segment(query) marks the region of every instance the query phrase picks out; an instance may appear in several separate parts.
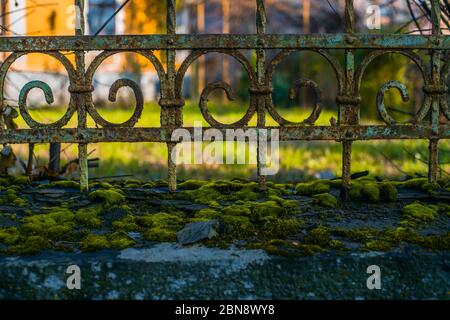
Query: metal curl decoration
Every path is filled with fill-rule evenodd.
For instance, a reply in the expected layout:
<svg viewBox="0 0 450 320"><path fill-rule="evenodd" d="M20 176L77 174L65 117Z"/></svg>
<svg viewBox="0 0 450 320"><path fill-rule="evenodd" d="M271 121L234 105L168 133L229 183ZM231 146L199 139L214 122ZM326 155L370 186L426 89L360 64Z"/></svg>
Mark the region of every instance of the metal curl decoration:
<svg viewBox="0 0 450 320"><path fill-rule="evenodd" d="M54 102L54 98L53 93L51 89L48 84L42 81L37 80L31 81L24 85L20 92L18 101L20 113L22 117L27 124L31 128L61 128L66 125L75 112L75 109L71 103L69 104L69 108L67 112L57 121L53 123L48 124L39 122L33 119L29 113L26 103L27 99L29 93L32 89L37 88L42 90L44 94L46 102L50 105Z"/></svg>
<svg viewBox="0 0 450 320"><path fill-rule="evenodd" d="M425 86L429 85L428 84L428 78L429 71L422 59L419 55L411 51L391 50L383 50L379 51L374 51L369 53L363 60L357 69L355 73L355 92L360 92L361 85L363 76L365 71L372 61L381 56L387 54L397 54L402 55L408 58L413 61L418 68L421 73ZM415 123L422 121L428 113L430 109L431 103L431 99L426 95L421 107L413 119L409 121ZM402 92L401 88L394 86L398 89ZM379 104L378 101L378 95L377 98L377 105ZM381 87L387 85L388 84L387 83ZM404 84L398 83L402 86ZM377 111L379 112L378 107L377 107ZM394 119L388 117L392 120Z"/></svg>
<svg viewBox="0 0 450 320"><path fill-rule="evenodd" d="M232 89L229 84L219 81L207 85L203 90L200 98L199 105L202 114L207 122L213 127L218 127L227 128L247 125L256 112L257 103L257 99L253 93L250 97L249 107L243 117L239 120L231 124L227 124L221 123L214 119L209 112L207 105L209 95L216 90L222 90L226 93L227 97L230 101L234 101L234 94ZM183 79L188 69L193 62L201 56L212 52L225 54L230 56L239 62L244 68L249 76L251 88L257 88L256 75L250 63L242 53L236 50L221 50L216 50L211 51L203 50L198 50L194 51L184 60L177 73L175 83L175 90L177 97L181 96L183 81Z"/></svg>
<svg viewBox="0 0 450 320"><path fill-rule="evenodd" d="M305 78L301 78L294 83L290 90L290 99L293 100L297 94L300 87L309 87L314 91L316 99L313 111L309 117L303 121L299 122L293 122L286 119L278 113L275 107L271 96L268 97L266 103L268 112L277 123L282 126L289 125L301 125L305 124L314 125L319 117L322 110L322 93L316 82ZM266 83L271 84L273 79L273 75L278 64L284 59L295 52L302 51L309 51L318 53L328 61L334 70L338 84L338 90L341 95L344 91L344 72L338 60L333 56L322 50L283 50L274 57L267 68L266 73Z"/></svg>
<svg viewBox="0 0 450 320"><path fill-rule="evenodd" d="M34 120L29 113L26 104L28 94L32 89L37 88L41 89L44 93L46 101L49 105L54 102L53 94L51 88L44 82L35 80L27 83L21 90L19 96L19 107L20 113L29 127L32 128L62 128L70 121L76 110L76 106L71 96L67 111L60 119L53 123L48 124L46 123L41 123ZM33 53L38 53L53 57L63 65L68 74L70 83L74 82L76 78L76 72L74 67L71 63L69 59L59 52L48 52L32 51L30 52L15 52L9 55L0 68L0 109L3 109L4 91L4 86L7 72L13 63L22 56Z"/></svg>
<svg viewBox="0 0 450 320"><path fill-rule="evenodd" d="M115 102L116 100L118 90L123 87L127 87L131 88L134 94L136 101L136 105L133 113L131 117L126 121L122 123L112 123L104 119L90 103L87 107L88 112L97 124L103 127L133 127L139 120L141 116L143 111L144 101L142 92L140 88L137 83L129 79L119 79L114 82L110 88L108 98L110 102Z"/></svg>
<svg viewBox="0 0 450 320"><path fill-rule="evenodd" d="M396 88L400 93L404 102L409 101L409 95L406 86L398 81L394 80L390 80L381 86L378 92L376 100L378 114L380 117L386 124L391 125L398 123L394 118L391 117L386 109L384 101L385 94L388 90ZM412 119L407 122L413 122L414 119Z"/></svg>
<svg viewBox="0 0 450 320"><path fill-rule="evenodd" d="M247 124L250 120L254 114L255 110L252 110L252 108L249 108L246 114L239 120L231 124L224 124L217 121L210 113L207 105L209 96L213 91L218 90L222 90L226 93L228 100L233 101L235 100L234 92L230 85L224 82L218 81L219 82L209 83L203 90L200 99L199 104L200 110L204 118L208 124L215 128L222 127L234 127L243 126Z"/></svg>
<svg viewBox="0 0 450 320"><path fill-rule="evenodd" d="M87 95L86 100L86 108L88 113L94 120L96 124L105 127L133 127L139 120L142 114L144 105L144 100L142 91L138 84L132 80L128 79L119 79L113 83L109 91L108 101L115 102L118 90L123 87L128 87L132 89L136 100L136 105L132 116L126 121L122 123L112 123L104 119L97 111L93 102L91 94ZM166 78L163 66L156 56L150 51L102 51L91 63L86 72L86 79L85 83L92 84L94 75L99 66L109 57L116 54L126 52L130 52L139 54L147 58L154 67L157 72L161 85L161 90L165 92L167 85Z"/></svg>

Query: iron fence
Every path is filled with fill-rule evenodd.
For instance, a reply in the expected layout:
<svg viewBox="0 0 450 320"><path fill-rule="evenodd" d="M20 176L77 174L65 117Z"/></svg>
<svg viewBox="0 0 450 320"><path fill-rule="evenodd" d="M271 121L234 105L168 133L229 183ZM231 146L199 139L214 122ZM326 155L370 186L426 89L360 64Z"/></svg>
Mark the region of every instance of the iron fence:
<svg viewBox="0 0 450 320"><path fill-rule="evenodd" d="M169 155L178 142L170 139L174 129L183 128L193 131L191 127L184 127L182 119L184 100L182 94L183 79L189 66L200 57L213 51L229 56L239 62L248 74L250 81L250 100L248 108L243 118L231 125L218 122L208 111L207 101L209 94L215 90L223 90L230 94L230 86L222 82L208 84L201 95L199 105L206 121L213 127L224 132L228 128L279 129L280 141L317 140L339 141L343 146L342 158L343 198L347 195L351 182L351 164L352 142L359 140L390 139L429 139L429 182L436 182L438 174L438 140L450 138L450 113L447 101L448 89L446 85L450 70L449 51L450 37L441 34L440 24L441 14L438 0L432 0L432 31L430 35L380 34L360 34L355 31L355 14L352 0L345 0L345 34L266 34L266 14L264 0L256 0L256 34L237 35L231 34L210 35L176 34L176 0L167 0L167 34L159 35L85 36L84 31L84 18L82 14L75 36L3 37L0 41L0 51L10 53L0 68L0 99L4 121L8 116L3 90L6 75L12 63L22 56L36 52L54 57L64 66L70 80L70 100L66 113L57 122L50 124L39 123L31 117L27 107L27 96L31 89L42 89L48 104L53 102L52 92L47 83L32 80L21 89L19 97L19 113L30 128L18 129L8 127L0 129L0 143L6 144L33 143L78 143L80 183L82 190L88 190L87 147L89 143L110 142L157 142L166 143L169 151L168 164L168 181L170 190L176 190L176 165ZM302 123L289 122L277 112L272 99L272 76L277 65L292 53L305 50L315 52L324 57L334 70L338 87L338 119L327 126L314 125L321 111L320 90L314 81L302 78L293 84L293 90L306 86L316 92L318 98L311 116ZM135 110L130 119L121 124L109 123L97 111L92 98L94 73L105 59L121 52L132 52L142 55L154 66L160 81L160 127L134 127L142 113L144 106L142 91L136 83L128 79L120 79L114 82L110 89L109 100L114 102L118 89L126 86L131 88L136 98ZM378 115L384 123L380 125L361 125L360 120L361 99L360 95L362 78L366 69L374 59L388 53L401 54L414 62L420 71L424 82L424 98L420 110L407 122L396 122L389 114L383 102L385 92L393 88L398 89L405 100L409 94L403 84L397 81L389 81L379 89L376 104ZM175 61L178 50L190 50L189 55L177 69ZM241 50L255 50L257 59L255 68ZM85 51L101 51L86 68L85 62ZM364 49L370 51L359 64L355 62L355 51ZM265 187L265 177L261 173L261 164L258 158L258 177L261 188ZM76 129L65 127L76 112L78 120ZM271 127L266 126L266 112L279 124ZM266 57L267 49L280 51L270 62ZM153 52L159 50L165 53L165 65ZM87 127L87 114L94 119L96 128ZM336 50L343 50L345 59L340 59L331 53ZM74 65L63 52L73 51L75 55ZM75 4L84 13L84 0L76 0ZM248 126L249 120L256 115L257 122L255 127ZM425 56L417 54L418 49L428 52Z"/></svg>

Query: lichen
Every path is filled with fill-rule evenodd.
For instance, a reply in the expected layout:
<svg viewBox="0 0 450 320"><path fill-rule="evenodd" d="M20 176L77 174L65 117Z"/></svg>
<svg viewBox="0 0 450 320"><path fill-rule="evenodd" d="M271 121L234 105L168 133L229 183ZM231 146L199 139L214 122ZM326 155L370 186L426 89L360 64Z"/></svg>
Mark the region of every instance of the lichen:
<svg viewBox="0 0 450 320"><path fill-rule="evenodd" d="M338 203L337 199L332 195L329 193L322 193L324 194L313 195L314 203L320 206L329 208L333 208L337 207Z"/></svg>

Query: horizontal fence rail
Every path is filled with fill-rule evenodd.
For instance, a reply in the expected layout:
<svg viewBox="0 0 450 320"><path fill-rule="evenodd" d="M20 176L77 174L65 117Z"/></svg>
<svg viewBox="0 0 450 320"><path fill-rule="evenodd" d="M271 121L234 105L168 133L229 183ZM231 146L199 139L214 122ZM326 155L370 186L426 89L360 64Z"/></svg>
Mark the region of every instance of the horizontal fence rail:
<svg viewBox="0 0 450 320"><path fill-rule="evenodd" d="M235 59L247 73L250 80L250 100L248 108L243 118L231 125L218 122L208 111L208 97L212 92L221 90L232 96L230 85L221 81L208 84L200 96L199 107L207 123L224 134L227 128L279 129L279 141L314 140L332 140L342 143L342 198L347 198L351 182L351 157L353 141L384 139L429 139L429 182L435 183L438 176L438 140L450 138L450 115L447 84L450 71L450 37L441 34L439 0L432 0L432 31L430 35L404 35L396 34L376 35L359 34L355 32L355 16L352 0L346 0L345 13L345 34L282 35L266 34L266 16L264 0L256 0L256 34L240 35L210 34L204 35L176 34L176 0L167 0L167 35L84 36L84 14L80 15L75 36L17 37L2 37L0 41L0 52L9 52L8 56L0 65L0 144L34 143L78 143L80 182L82 190L88 190L87 147L89 143L110 142L157 142L166 143L169 151L168 164L168 183L171 191L176 190L176 165L170 157L171 152L179 142L171 139L174 130L181 128L193 133L194 128L184 126L182 121L184 101L182 93L183 78L191 64L209 52L221 53ZM160 82L161 127L139 128L135 126L141 116L144 106L143 94L138 84L128 79L118 79L111 85L109 100L115 101L118 90L123 87L130 87L136 99L135 111L129 120L121 124L109 123L98 112L92 98L94 73L106 58L124 52L134 52L143 56L154 66ZM316 93L317 100L310 117L299 123L290 122L279 114L273 102L272 78L277 65L293 53L306 50L315 52L325 58L334 71L338 87L338 118L327 126L316 126L315 122L321 114L321 90L314 81L302 78L294 83L291 90L295 94L300 87L309 88ZM19 114L30 128L18 129L7 124L13 113L4 98L5 79L9 69L16 60L30 53L41 53L55 58L64 66L70 81L69 91L70 99L66 113L55 123L47 124L39 123L30 115L27 105L27 96L32 89L41 89L48 104L53 103L53 94L47 83L40 81L30 81L21 89L19 97ZM375 105L383 125L360 125L361 98L360 93L362 80L366 69L374 59L388 53L401 54L413 62L419 69L424 83L424 98L421 108L409 121L402 123L395 121L389 114L384 104L384 94L391 89L397 89L405 101L409 97L406 87L400 81L389 81L380 87ZM177 69L176 62L177 50L190 50L189 54ZM88 66L84 65L86 51L101 51ZM258 158L258 176L260 187L265 188L265 177L262 173L262 160ZM252 50L257 54L255 67L240 50ZM355 63L355 51L364 49L369 51L360 63ZM267 49L276 49L279 53L271 60L266 58ZM65 127L76 113L78 118L76 128ZM266 113L276 121L277 126L266 126ZM88 128L86 119L88 115L95 121L96 128ZM84 13L84 0L75 0L75 5ZM164 63L155 54L156 49L165 52ZM75 55L74 64L69 60L65 52L73 51ZM341 50L344 54L344 59L340 59L331 52ZM257 121L256 126L248 126L249 121L255 116ZM427 56L417 54L417 50L427 50Z"/></svg>

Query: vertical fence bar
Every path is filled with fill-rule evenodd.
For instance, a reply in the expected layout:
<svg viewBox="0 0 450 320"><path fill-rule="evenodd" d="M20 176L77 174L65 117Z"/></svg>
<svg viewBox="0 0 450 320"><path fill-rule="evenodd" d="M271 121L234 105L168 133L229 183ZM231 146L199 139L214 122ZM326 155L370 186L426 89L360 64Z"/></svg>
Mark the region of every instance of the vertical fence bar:
<svg viewBox="0 0 450 320"><path fill-rule="evenodd" d="M184 103L177 95L175 86L176 70L176 50L168 48L175 42L173 39L169 39L166 53L167 65L166 75L167 79L167 92L162 91L162 99L160 100L161 110L161 124L171 136L173 130L182 125L182 107ZM176 153L173 152L177 144L174 142L167 142L168 156L168 186L170 191L172 192L176 191L177 177L176 159L173 158ZM176 0L167 0L167 14L166 18L167 30L168 35L176 35Z"/></svg>
<svg viewBox="0 0 450 320"><path fill-rule="evenodd" d="M75 60L77 76L75 80L74 88L72 89L75 93L75 102L77 107L78 121L78 128L81 129L86 128L87 124L86 117L85 98L85 94L84 90L79 90L84 86L85 76L85 54L83 50L77 50L75 53ZM88 191L88 174L87 143L80 143L78 146L79 172L80 180L80 185L81 191ZM75 32L76 36L83 36L85 32L84 2L84 0L75 0L76 12Z"/></svg>
<svg viewBox="0 0 450 320"><path fill-rule="evenodd" d="M257 33L260 38L258 41L258 45L262 47L256 50L256 62L257 84L260 90L266 86L265 79L265 75L266 53L264 47L264 41L263 37L266 31L266 13L264 0L257 0L256 25L257 29ZM262 168L266 161L266 144L261 144L259 139L260 135L259 128L265 127L266 123L265 115L266 116L265 109L266 97L258 92L257 99L257 125L258 129L257 156L257 172L259 188L264 190L266 186L266 178L262 173Z"/></svg>
<svg viewBox="0 0 450 320"><path fill-rule="evenodd" d="M339 124L348 125L357 125L359 122L359 112L357 108L357 99L355 99L354 84L355 63L354 58L354 49L345 49L345 97L339 101ZM351 181L351 167L352 145L352 141L344 140L342 144L343 145L342 160L342 184L341 197L344 201L348 200ZM355 16L354 11L353 0L346 0L345 5L345 17L346 41L349 45L353 43L353 36L355 28L354 23Z"/></svg>
<svg viewBox="0 0 450 320"><path fill-rule="evenodd" d="M438 145L439 141L437 137L439 135L440 99L443 99L442 95L437 93L437 90L433 90L432 95L431 116L430 118L432 131L433 135L436 135L436 138L431 138L429 141L429 145L428 178L430 183L436 183L438 175L439 163ZM440 73L441 69L441 50L431 50L431 85L435 88L441 85ZM431 0L432 35L436 37L436 41L439 41L438 37L440 36L441 31L440 27L441 21L441 16L439 0Z"/></svg>

